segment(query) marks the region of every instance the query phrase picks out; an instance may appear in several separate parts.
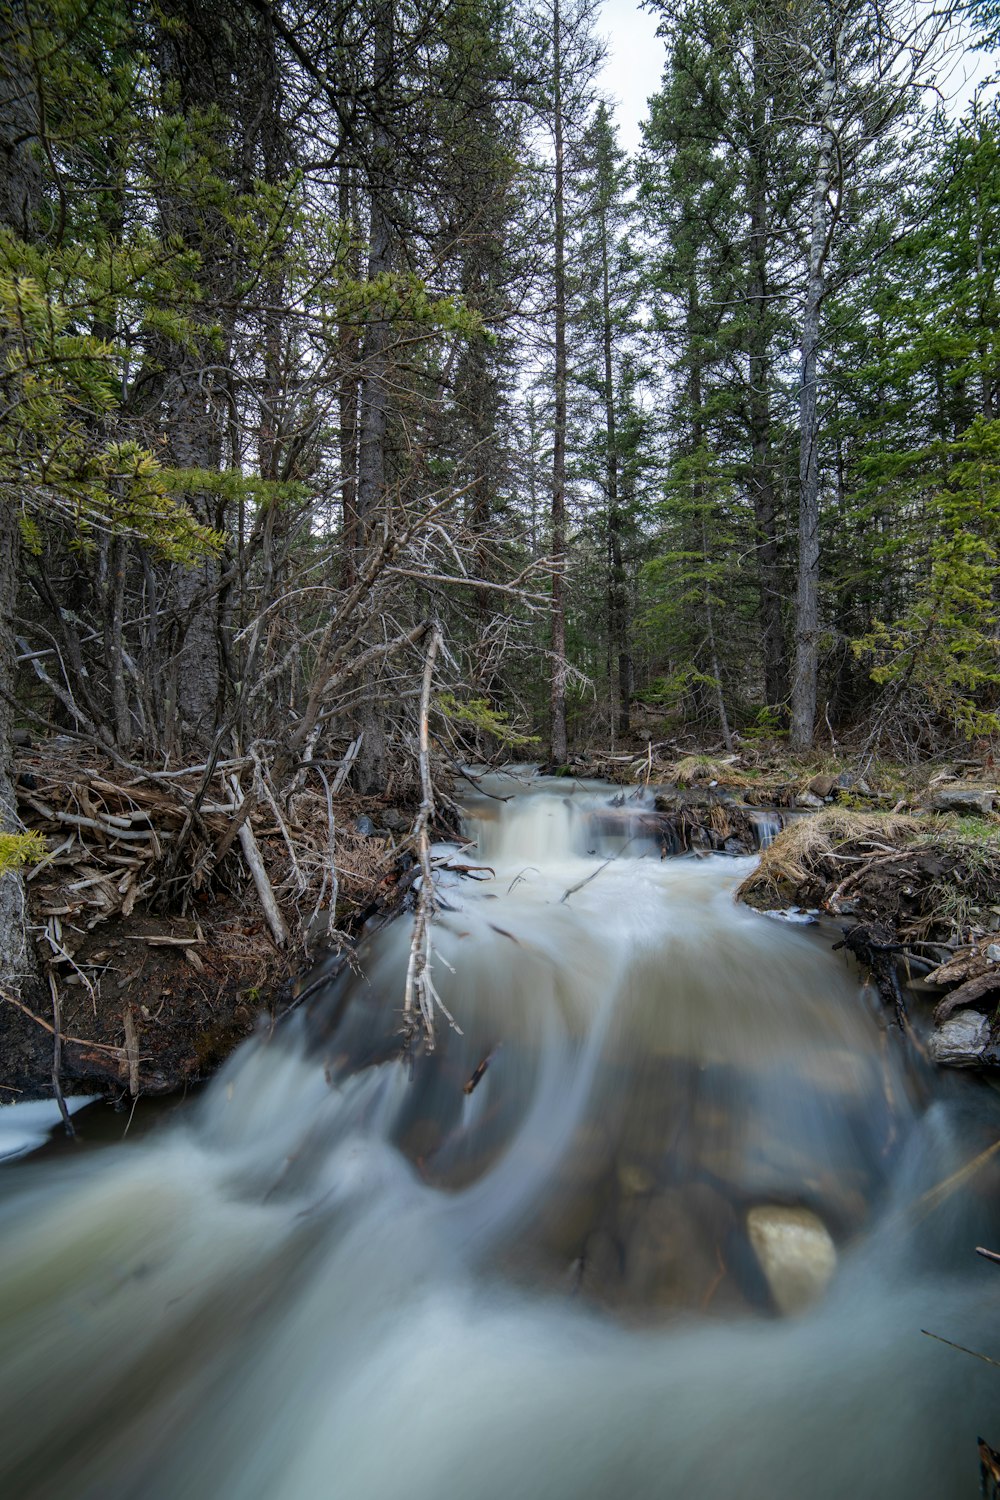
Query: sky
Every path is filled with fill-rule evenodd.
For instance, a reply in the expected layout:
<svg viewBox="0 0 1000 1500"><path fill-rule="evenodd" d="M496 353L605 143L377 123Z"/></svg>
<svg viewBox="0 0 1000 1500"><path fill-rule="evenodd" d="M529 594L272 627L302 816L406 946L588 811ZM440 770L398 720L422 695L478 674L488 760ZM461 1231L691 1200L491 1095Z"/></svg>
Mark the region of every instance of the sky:
<svg viewBox="0 0 1000 1500"><path fill-rule="evenodd" d="M616 102L620 145L633 153L641 143L640 121L646 116L646 100L659 89L665 55L664 41L656 37L657 16L639 8L638 0L604 0L598 29L608 39L609 53L602 80L605 92ZM996 59L985 58L982 54L967 53L954 59L943 87L953 116L961 114L970 99L977 82L996 67Z"/></svg>
<svg viewBox="0 0 1000 1500"><path fill-rule="evenodd" d="M646 115L646 102L649 96L658 90L661 81L665 51L664 42L655 35L658 17L639 8L636 0L604 0L598 28L608 41L609 53L601 81L605 90L616 103L620 145L631 153L640 146L640 122Z"/></svg>

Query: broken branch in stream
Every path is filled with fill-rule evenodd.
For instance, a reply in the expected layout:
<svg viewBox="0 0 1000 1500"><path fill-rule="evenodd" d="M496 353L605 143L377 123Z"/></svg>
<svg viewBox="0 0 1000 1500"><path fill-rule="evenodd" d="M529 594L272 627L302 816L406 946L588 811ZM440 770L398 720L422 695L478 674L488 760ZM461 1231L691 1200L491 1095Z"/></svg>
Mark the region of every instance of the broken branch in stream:
<svg viewBox="0 0 1000 1500"><path fill-rule="evenodd" d="M618 859L638 835L632 834L626 841L620 850L606 859L593 871L582 880L566 890L560 900L560 904L564 904L570 896L576 893L583 888L598 875L611 863Z"/></svg>
<svg viewBox="0 0 1000 1500"><path fill-rule="evenodd" d="M421 803L412 834L421 875L405 982L403 1016L404 1043L409 1048L421 1028L428 1050L433 1050L435 1042L434 1025L435 1005L460 1035L461 1030L443 1002L434 985L431 972L431 926L436 907L430 846L430 828L435 808L430 762L429 712L435 660L443 642L441 626L435 621L430 626L421 687L419 718L418 761L421 790Z"/></svg>

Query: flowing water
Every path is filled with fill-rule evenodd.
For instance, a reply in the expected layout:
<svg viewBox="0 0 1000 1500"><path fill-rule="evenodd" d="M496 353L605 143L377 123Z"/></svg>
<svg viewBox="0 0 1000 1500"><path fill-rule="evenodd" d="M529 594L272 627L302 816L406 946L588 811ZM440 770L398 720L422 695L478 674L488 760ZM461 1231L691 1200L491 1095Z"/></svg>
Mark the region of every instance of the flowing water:
<svg viewBox="0 0 1000 1500"><path fill-rule="evenodd" d="M662 859L637 806L605 788L495 779L469 804L469 846L454 850L442 878L433 977L462 1034L440 1023L435 1053L400 1061L396 1032L409 926L402 920L362 945L357 971L333 981L309 1014L243 1048L193 1107L135 1142L8 1163L0 1172L0 1497L168 1500L340 1500L696 1500L701 1497L941 1500L977 1493L976 1434L1000 1440L1000 1370L922 1335L922 1328L997 1357L1000 1273L974 1256L976 1243L1000 1243L996 1095L964 1079L941 1084L912 1069L859 977L820 934L736 907L732 892L752 862L720 856Z"/></svg>

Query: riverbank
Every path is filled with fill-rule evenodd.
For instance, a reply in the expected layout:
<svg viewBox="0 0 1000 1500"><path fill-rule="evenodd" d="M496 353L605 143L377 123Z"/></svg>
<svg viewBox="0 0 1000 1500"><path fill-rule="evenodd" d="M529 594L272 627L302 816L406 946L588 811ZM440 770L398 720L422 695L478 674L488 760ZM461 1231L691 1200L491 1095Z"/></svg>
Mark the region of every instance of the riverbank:
<svg viewBox="0 0 1000 1500"><path fill-rule="evenodd" d="M384 798L361 797L314 772L281 805L247 766L224 761L206 778L204 766L178 774L120 765L70 747L44 744L21 754L16 768L19 809L25 827L43 839L46 853L28 872L29 923L36 939L38 974L17 992L1 991L0 1102L53 1096L56 1089L98 1092L123 1100L178 1092L207 1078L257 1026L271 1026L294 1002L294 980L319 953L348 949L364 922L402 901L412 860L406 840L413 820L412 789L402 784Z"/></svg>
<svg viewBox="0 0 1000 1500"><path fill-rule="evenodd" d="M401 781L380 798L358 796L321 767L280 803L245 761L178 773L117 766L98 756L50 743L21 754L17 787L23 821L45 841L47 853L28 874L29 918L38 939L39 977L17 994L3 993L0 1100L51 1097L55 1089L99 1091L121 1100L180 1091L206 1079L256 1027L271 1026L296 1003L296 978L319 958L349 952L364 924L402 908L415 873L410 834L416 811L416 788ZM648 746L644 755L591 755L560 769L564 778L613 781L621 789L599 813L600 832L652 840L663 858L691 852L747 854L765 845L760 866L741 888L741 899L761 910L802 908L844 919L850 945L894 1005L898 963L959 994L954 1013L940 1015L948 1061L962 1061L953 1039L972 1037L972 1063L1000 1057L988 1016L1000 992L1000 879L1000 820L985 766L868 769L864 776L830 759L791 760L779 750L675 755ZM440 774L445 809L462 793Z"/></svg>
<svg viewBox="0 0 1000 1500"><path fill-rule="evenodd" d="M996 1013L1000 995L1000 818L988 810L974 815L931 811L919 806L910 813L860 811L831 807L787 826L763 852L760 863L739 889L738 898L759 910L824 914L843 922L844 944L869 970L903 1030L910 1030L905 989L931 999L933 1027L925 1042L929 1057L942 1065L973 1067L1000 1066ZM988 789L967 788L978 796Z"/></svg>

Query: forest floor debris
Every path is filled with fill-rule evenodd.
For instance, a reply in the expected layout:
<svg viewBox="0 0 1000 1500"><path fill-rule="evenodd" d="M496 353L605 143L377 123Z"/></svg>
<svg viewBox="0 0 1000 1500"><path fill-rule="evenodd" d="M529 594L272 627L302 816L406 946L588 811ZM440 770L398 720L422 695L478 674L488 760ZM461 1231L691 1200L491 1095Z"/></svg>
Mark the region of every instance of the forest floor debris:
<svg viewBox="0 0 1000 1500"><path fill-rule="evenodd" d="M27 873L29 915L42 970L40 985L0 993L0 1102L50 1093L54 1046L65 1085L97 1087L124 1097L172 1092L207 1076L262 1021L269 1024L291 1001L291 980L321 950L346 948L368 917L390 910L405 896L411 811L339 788L335 799L315 774L284 798L275 796L259 766L223 762L206 782L203 767L178 773L119 767L99 754L43 745L18 759L18 806L25 826L43 839L47 852ZM268 920L264 892L281 918L278 927Z"/></svg>

